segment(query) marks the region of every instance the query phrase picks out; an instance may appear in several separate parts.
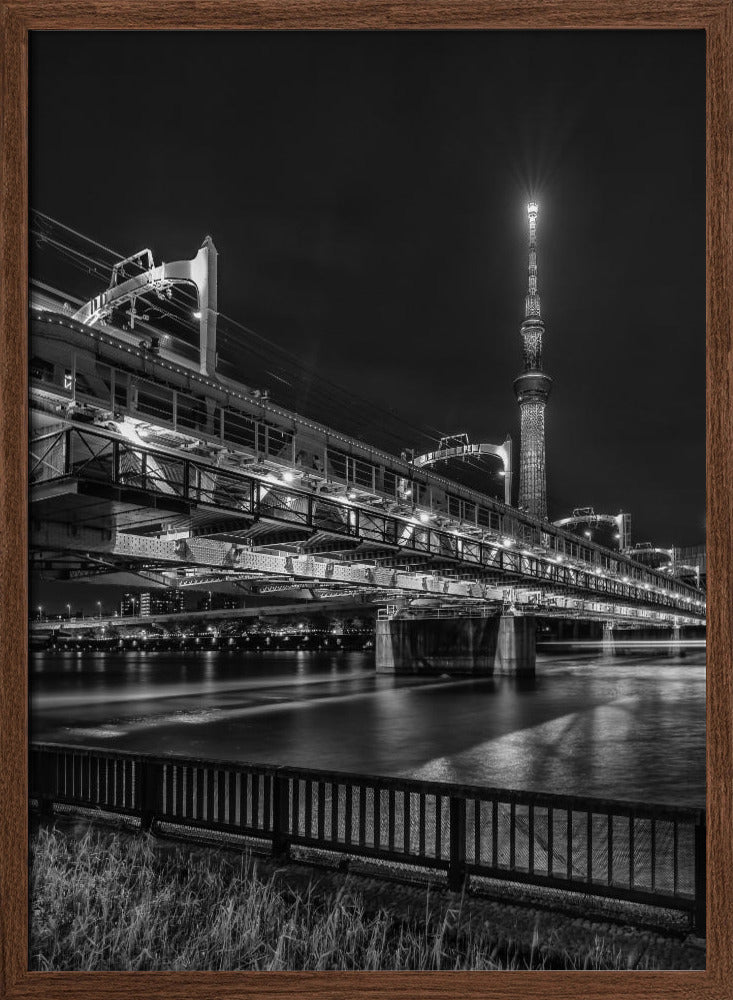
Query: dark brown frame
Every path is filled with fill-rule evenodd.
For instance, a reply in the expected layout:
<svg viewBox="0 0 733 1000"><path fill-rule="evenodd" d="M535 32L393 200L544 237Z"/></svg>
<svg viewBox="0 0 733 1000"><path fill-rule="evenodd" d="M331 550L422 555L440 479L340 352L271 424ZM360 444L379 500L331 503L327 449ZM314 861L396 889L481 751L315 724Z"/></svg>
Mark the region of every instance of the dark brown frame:
<svg viewBox="0 0 733 1000"><path fill-rule="evenodd" d="M0 231L0 704L2 708L0 771L0 996L14 997L238 997L470 997L614 997L727 998L733 995L733 851L732 826L733 642L733 508L731 501L733 343L730 338L733 300L733 0L545 0L254 0L19 0L0 0L2 85ZM27 971L28 894L27 889L27 510L28 30L174 29L600 29L704 29L706 33L707 112L707 540L710 565L707 727L708 932L706 972L280 973L44 973Z"/></svg>

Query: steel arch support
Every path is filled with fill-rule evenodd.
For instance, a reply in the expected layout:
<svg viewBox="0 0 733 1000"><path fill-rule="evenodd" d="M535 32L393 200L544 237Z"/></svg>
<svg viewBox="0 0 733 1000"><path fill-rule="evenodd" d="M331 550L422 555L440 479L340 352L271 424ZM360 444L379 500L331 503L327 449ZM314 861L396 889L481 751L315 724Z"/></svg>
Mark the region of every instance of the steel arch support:
<svg viewBox="0 0 733 1000"><path fill-rule="evenodd" d="M113 309L152 291L160 291L174 284L185 283L194 284L198 290L200 345L200 370L203 375L214 376L216 367L217 283L217 251L211 237L207 236L194 259L159 264L119 284L113 284L104 292L89 301L74 314L73 319L85 325L93 325L105 317Z"/></svg>
<svg viewBox="0 0 733 1000"><path fill-rule="evenodd" d="M434 464L448 459L487 454L497 457L501 460L503 468L505 481L505 502L507 506L511 506L512 494L512 438L508 436L502 445L494 445L487 443L466 444L448 448L444 448L415 457L413 464L418 468Z"/></svg>

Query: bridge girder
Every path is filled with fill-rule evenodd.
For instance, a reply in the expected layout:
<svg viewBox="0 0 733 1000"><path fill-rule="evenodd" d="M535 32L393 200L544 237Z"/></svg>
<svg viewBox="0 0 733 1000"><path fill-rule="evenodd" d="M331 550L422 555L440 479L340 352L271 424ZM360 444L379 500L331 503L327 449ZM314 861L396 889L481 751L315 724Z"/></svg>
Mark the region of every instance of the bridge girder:
<svg viewBox="0 0 733 1000"><path fill-rule="evenodd" d="M300 555L243 547L212 539L195 538L172 540L122 533L113 534L110 538L104 531L76 526L45 523L31 527L31 547L50 552L81 551L145 563L149 570L154 563L161 567L201 567L211 570L221 569L233 573L249 573L296 582L326 583L344 587L401 592L408 596L435 597L444 600L466 600L504 604L509 598L521 612L536 613L538 587L519 589L448 577L429 571L405 571L355 563L343 563L315 557L311 554ZM570 595L559 595L550 587L546 597L551 606L638 621L696 623L701 619L669 611L648 609L616 601L590 600Z"/></svg>

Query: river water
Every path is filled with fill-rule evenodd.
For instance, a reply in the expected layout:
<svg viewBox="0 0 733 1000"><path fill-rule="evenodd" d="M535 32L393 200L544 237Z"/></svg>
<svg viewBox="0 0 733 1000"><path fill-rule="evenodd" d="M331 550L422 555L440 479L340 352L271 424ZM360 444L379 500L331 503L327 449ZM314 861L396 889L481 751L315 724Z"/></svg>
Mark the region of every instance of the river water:
<svg viewBox="0 0 733 1000"><path fill-rule="evenodd" d="M281 764L492 785L500 787L699 806L705 802L705 651L693 650L684 657L603 657L597 652L538 657L536 680L529 682L502 677L480 680L439 677L394 677L375 674L373 652L334 653L152 652L44 652L31 655L31 735L33 739L138 751Z"/></svg>

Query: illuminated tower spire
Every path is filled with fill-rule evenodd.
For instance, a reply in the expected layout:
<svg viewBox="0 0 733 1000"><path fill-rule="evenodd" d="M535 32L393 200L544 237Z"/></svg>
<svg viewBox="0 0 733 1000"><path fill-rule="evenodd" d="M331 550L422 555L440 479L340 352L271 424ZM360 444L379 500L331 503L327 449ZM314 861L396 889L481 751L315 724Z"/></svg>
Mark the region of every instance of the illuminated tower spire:
<svg viewBox="0 0 733 1000"><path fill-rule="evenodd" d="M514 389L520 408L521 419L519 505L534 516L547 519L544 413L552 381L543 371L542 356L542 340L545 327L540 317L540 298L537 285L536 227L538 208L537 203L530 203L528 207L529 227L529 272L528 291L525 302L525 318L520 329L523 342L523 372L514 381Z"/></svg>

